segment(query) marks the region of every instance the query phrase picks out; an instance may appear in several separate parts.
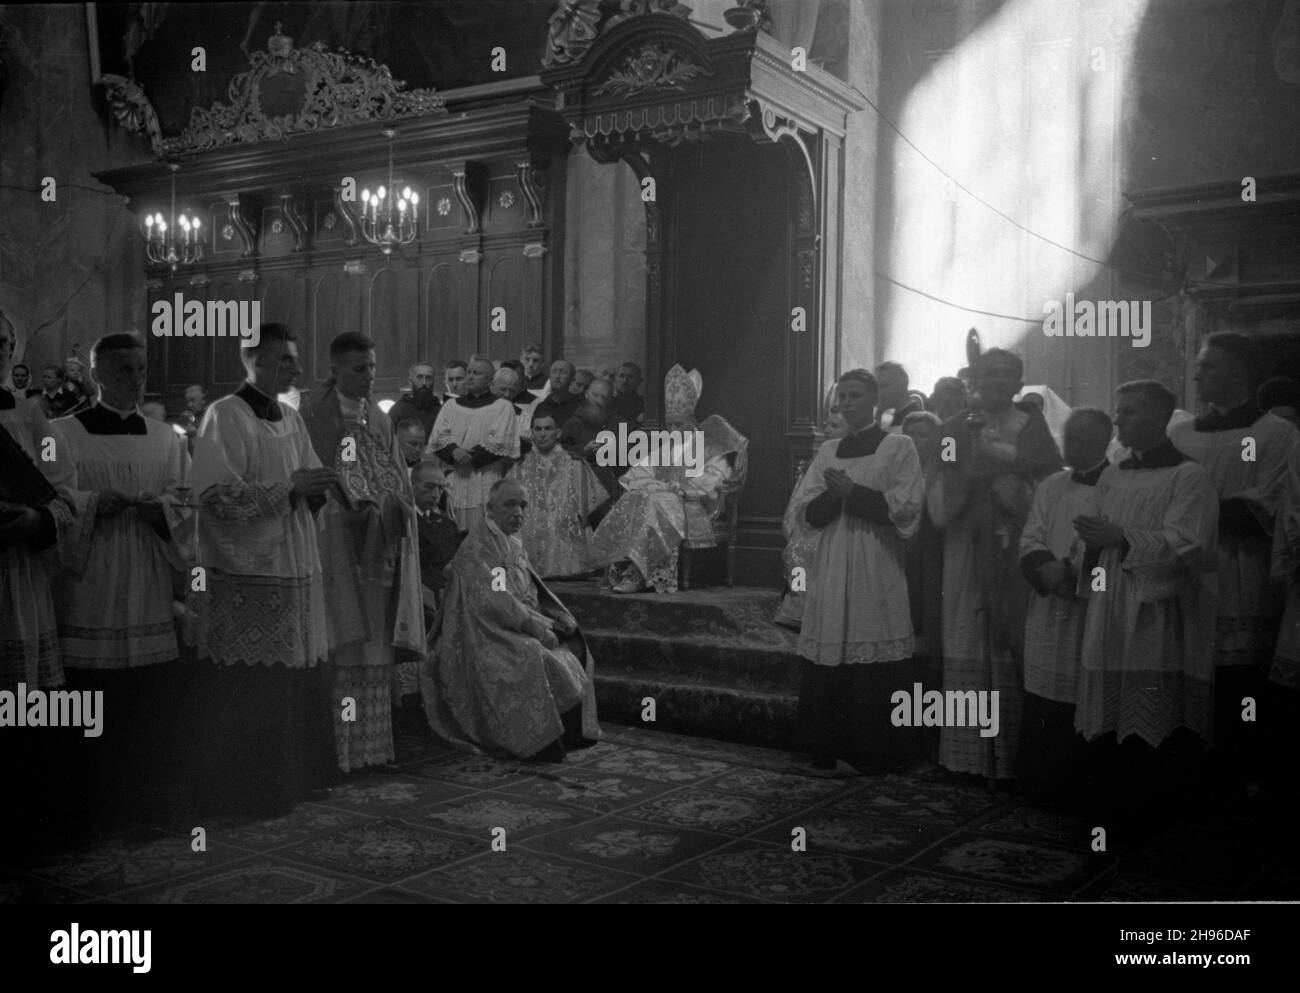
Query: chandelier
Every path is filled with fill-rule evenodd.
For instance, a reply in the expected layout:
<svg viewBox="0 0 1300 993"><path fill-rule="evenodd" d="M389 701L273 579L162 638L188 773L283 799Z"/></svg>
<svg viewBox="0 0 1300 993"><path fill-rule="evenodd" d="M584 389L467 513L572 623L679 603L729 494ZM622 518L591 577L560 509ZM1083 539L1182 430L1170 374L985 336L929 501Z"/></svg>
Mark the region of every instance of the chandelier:
<svg viewBox="0 0 1300 993"><path fill-rule="evenodd" d="M177 163L168 163L171 174L171 202L169 219L165 219L161 213L146 215L146 254L149 262L160 265L167 264L173 273L181 265L189 266L201 261L204 253L200 233L201 222L196 215L192 221L184 211L177 217L176 208L176 174L180 168Z"/></svg>
<svg viewBox="0 0 1300 993"><path fill-rule="evenodd" d="M386 256L395 248L412 243L418 234L418 213L419 195L406 186L398 193L394 177L393 154L393 140L397 131L386 128L382 133L389 141L388 186L381 185L373 196L368 188L362 191L361 232L366 241L379 247Z"/></svg>

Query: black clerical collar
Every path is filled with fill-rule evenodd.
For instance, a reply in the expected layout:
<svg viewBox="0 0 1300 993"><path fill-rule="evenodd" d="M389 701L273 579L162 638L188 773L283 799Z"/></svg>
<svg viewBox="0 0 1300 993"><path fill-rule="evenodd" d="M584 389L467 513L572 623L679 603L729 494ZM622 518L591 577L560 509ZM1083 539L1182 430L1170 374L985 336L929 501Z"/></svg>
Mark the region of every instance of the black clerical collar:
<svg viewBox="0 0 1300 993"><path fill-rule="evenodd" d="M464 396L458 397L456 402L462 406L471 409L475 409L489 406L501 398L489 391L475 396Z"/></svg>
<svg viewBox="0 0 1300 993"><path fill-rule="evenodd" d="M1073 470L1071 476L1071 480L1076 483L1088 486L1095 486L1099 480L1100 476L1110 463L1104 458L1097 465L1090 469L1085 471Z"/></svg>
<svg viewBox="0 0 1300 993"><path fill-rule="evenodd" d="M283 413L278 402L255 387L252 383L245 381L234 394L246 403L258 418L270 422L276 422L283 419Z"/></svg>
<svg viewBox="0 0 1300 993"><path fill-rule="evenodd" d="M1166 438L1159 445L1140 455L1136 453L1121 462L1119 468L1124 470L1139 469L1149 469L1175 467L1188 459Z"/></svg>
<svg viewBox="0 0 1300 993"><path fill-rule="evenodd" d="M851 433L840 440L836 450L836 457L846 458L859 457L874 454L883 440L890 435L877 424L873 423L862 429Z"/></svg>
<svg viewBox="0 0 1300 993"><path fill-rule="evenodd" d="M1247 428L1251 426L1263 416L1263 412L1254 401L1248 401L1223 413L1213 408L1204 415L1195 419L1194 427L1197 432L1215 432Z"/></svg>
<svg viewBox="0 0 1300 993"><path fill-rule="evenodd" d="M143 417L137 410L124 413L101 403L73 415L81 423L88 433L96 435L147 435L147 427Z"/></svg>

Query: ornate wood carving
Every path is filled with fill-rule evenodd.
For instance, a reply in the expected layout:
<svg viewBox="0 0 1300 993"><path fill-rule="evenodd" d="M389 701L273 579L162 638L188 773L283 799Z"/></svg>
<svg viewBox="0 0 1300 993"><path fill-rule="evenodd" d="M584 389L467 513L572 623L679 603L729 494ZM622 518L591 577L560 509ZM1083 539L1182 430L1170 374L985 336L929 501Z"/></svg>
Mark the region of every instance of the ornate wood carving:
<svg viewBox="0 0 1300 993"><path fill-rule="evenodd" d="M334 186L334 196L335 209L343 224L344 244L349 247L357 245L359 238L359 223L352 210L353 205L343 199L344 186Z"/></svg>
<svg viewBox="0 0 1300 993"><path fill-rule="evenodd" d="M384 121L445 111L441 96L430 90L405 91L403 82L393 79L388 67L350 53L330 53L319 43L304 49L295 48L292 39L281 34L279 23L268 42L268 51L252 54L249 71L235 76L229 87L230 104L193 109L189 126L177 137L163 140L166 154L188 153L236 144L282 140L293 135L379 120ZM264 80L283 75L301 78L302 102L295 112L273 116L264 109L262 87Z"/></svg>
<svg viewBox="0 0 1300 993"><path fill-rule="evenodd" d="M516 175L525 199L527 211L526 227L535 228L544 225L542 212L544 188L538 181L544 174L544 168L530 158L517 163Z"/></svg>
<svg viewBox="0 0 1300 993"><path fill-rule="evenodd" d="M626 56L620 67L611 71L604 82L595 87L592 94L626 96L669 89L682 90L694 79L702 75L712 75L711 71L696 62L689 52L657 42L648 42L637 51Z"/></svg>
<svg viewBox="0 0 1300 993"><path fill-rule="evenodd" d="M792 488L796 486L805 473L811 460L806 456L799 456L796 461L794 474L792 481Z"/></svg>
<svg viewBox="0 0 1300 993"><path fill-rule="evenodd" d="M230 222L240 239L243 247L241 258L256 257L261 215L261 202L259 198L244 194L232 194L225 198L229 211Z"/></svg>
<svg viewBox="0 0 1300 993"><path fill-rule="evenodd" d="M303 252L308 248L310 230L307 214L307 203L305 198L297 194L281 194L281 214L289 228L294 240L293 252Z"/></svg>
<svg viewBox="0 0 1300 993"><path fill-rule="evenodd" d="M486 169L479 163L467 160L449 166L453 181L453 188L464 212L466 223L465 234L480 234L482 219L482 207L486 184Z"/></svg>
<svg viewBox="0 0 1300 993"><path fill-rule="evenodd" d="M692 8L675 0L623 0L613 9L602 12L600 0L560 0L549 21L547 44L542 65L547 68L580 62L585 56L599 36L621 23L639 16L658 13L670 14L683 20L689 19Z"/></svg>
<svg viewBox="0 0 1300 993"><path fill-rule="evenodd" d="M788 113L782 112L770 104L758 99L751 101L748 122L751 135L760 141L767 140L778 144L792 157L798 179L796 186L797 228L800 234L814 234L816 229L816 204L815 183L816 171L803 134L812 130Z"/></svg>
<svg viewBox="0 0 1300 993"><path fill-rule="evenodd" d="M146 135L155 156L161 158L165 154L164 139L156 112L142 87L127 78L111 74L104 74L101 80L106 90L106 98L119 124L130 133Z"/></svg>
<svg viewBox="0 0 1300 993"><path fill-rule="evenodd" d="M598 36L598 25L601 19L598 0L560 0L549 21L547 47L543 57L543 66L561 65L581 60Z"/></svg>
<svg viewBox="0 0 1300 993"><path fill-rule="evenodd" d="M383 124L305 133L288 142L237 144L193 156L186 161L185 184L219 248L200 269L212 276L207 292L226 300L262 298L265 315L289 322L301 334L306 383L325 378L324 345L341 330L360 330L390 341L400 332L403 347L385 349L392 359L377 374L376 389L395 394L406 377L405 363L415 354L442 359L489 344L481 337L488 298L508 300L512 332L561 351L564 306L562 245L565 214L552 208L563 201L564 157L571 150L566 123L549 105L550 97L534 78L493 83L490 92L447 100L455 113L429 115L403 122L397 161L434 224L422 223L418 242L403 258L384 261L356 230L361 201L341 202L346 178L378 177L386 154L373 139ZM237 355L222 349L152 349L152 379L179 393L187 383L236 384L242 376ZM101 174L104 181L139 207L166 208L170 174L155 163L141 163ZM516 201L488 222L487 210L507 188ZM279 219L284 233L265 247L253 227L268 228ZM191 273L159 282L158 294L185 287ZM464 219L455 205L466 196L480 208ZM463 233L475 218L491 235ZM257 245L255 257L241 257L246 237ZM248 270L255 283L238 282L238 270ZM462 172L460 195L454 189L452 172ZM532 166L526 177L516 175L521 161ZM436 207L445 197L450 213L439 215ZM498 189L487 185L493 176L503 179ZM297 236L303 240L301 252L292 252ZM294 232L298 219L311 230ZM380 269L393 273L371 282Z"/></svg>

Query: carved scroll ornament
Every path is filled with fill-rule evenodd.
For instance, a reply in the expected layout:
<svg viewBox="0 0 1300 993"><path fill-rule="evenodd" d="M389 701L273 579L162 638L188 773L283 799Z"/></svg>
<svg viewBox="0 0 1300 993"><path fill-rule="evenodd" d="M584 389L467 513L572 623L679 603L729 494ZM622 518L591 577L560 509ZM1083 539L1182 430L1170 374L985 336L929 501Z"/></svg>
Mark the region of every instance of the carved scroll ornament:
<svg viewBox="0 0 1300 993"><path fill-rule="evenodd" d="M387 66L347 52L327 52L320 42L303 49L295 48L292 39L281 34L278 23L265 51L251 56L249 71L235 76L228 87L230 103L192 109L189 126L177 137L163 138L156 114L142 88L126 78L106 76L107 96L118 119L129 131L148 135L156 155L169 157L232 145L285 139L293 135L342 126L389 120L446 111L442 97L430 89L406 91L404 82L393 79Z"/></svg>

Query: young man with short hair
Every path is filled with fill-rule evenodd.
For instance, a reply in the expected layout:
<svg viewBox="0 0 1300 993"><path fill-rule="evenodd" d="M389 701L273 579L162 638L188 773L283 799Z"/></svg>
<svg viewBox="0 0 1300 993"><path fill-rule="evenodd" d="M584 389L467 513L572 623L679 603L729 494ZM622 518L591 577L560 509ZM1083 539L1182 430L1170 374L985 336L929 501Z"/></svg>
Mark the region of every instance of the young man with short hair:
<svg viewBox="0 0 1300 993"><path fill-rule="evenodd" d="M322 663L328 656L327 621L315 515L340 479L334 468L321 466L300 413L275 398L293 386L301 374L295 335L283 324L262 324L257 346L240 346L247 379L236 392L211 404L196 440L191 486L198 504L199 559L204 585L190 594L198 615L199 678L206 722L196 781L202 804L219 809L242 810L265 817L280 816L333 780L336 759L330 716L336 710Z"/></svg>
<svg viewBox="0 0 1300 993"><path fill-rule="evenodd" d="M1137 827L1160 808L1195 790L1200 747L1214 740L1214 713L1216 581L1219 502L1209 473L1173 446L1165 431L1177 404L1174 395L1159 382L1147 380L1125 383L1117 389L1115 423L1120 441L1132 454L1119 465L1105 468L1097 484L1097 511L1076 517L1073 528L1087 549L1080 571L1088 596L1074 727L1089 741L1103 782L1099 793L1113 809L1097 809L1090 823Z"/></svg>
<svg viewBox="0 0 1300 993"><path fill-rule="evenodd" d="M400 651L422 658L424 652L413 499L402 453L389 417L371 402L376 363L373 340L355 331L334 337L329 349L331 373L324 392L303 407L303 419L321 464L337 469L341 484L330 491L321 515L320 552L324 576L331 665L334 672L334 723L339 767L343 772L389 763L395 756L391 719L393 666ZM346 700L353 700L354 714L347 714Z"/></svg>
<svg viewBox="0 0 1300 993"><path fill-rule="evenodd" d="M444 369L444 394L440 399L443 405L462 394L467 372L467 364L464 360L452 359L447 362Z"/></svg>
<svg viewBox="0 0 1300 993"><path fill-rule="evenodd" d="M491 361L481 356L474 356L468 363L464 394L443 406L426 447L426 454L436 456L444 465L452 510L461 531L468 531L481 519L491 485L503 476L509 464L518 457L520 449L519 424L514 404L491 392L491 382L495 373Z"/></svg>
<svg viewBox="0 0 1300 993"><path fill-rule="evenodd" d="M521 538L533 567L542 578L575 576L589 571L589 549L592 532L592 518L609 497L597 476L586 462L571 457L559 444L559 430L551 413L539 410L532 419L531 451L512 468L508 477L519 480L532 496L532 502L521 532Z"/></svg>
<svg viewBox="0 0 1300 993"><path fill-rule="evenodd" d="M78 764L93 771L82 788L94 795L98 783L113 783L128 793L156 775L158 759L177 746L171 736L181 733L175 715L182 696L173 605L174 573L187 565L182 550L173 543L165 508L183 477L182 450L170 425L141 413L147 370L144 341L128 333L102 336L91 349L91 364L99 392L94 406L51 422L59 457L73 466L81 527L68 538L64 563L70 566L54 589L64 664L73 690L103 692L109 716L103 735L78 749Z"/></svg>

